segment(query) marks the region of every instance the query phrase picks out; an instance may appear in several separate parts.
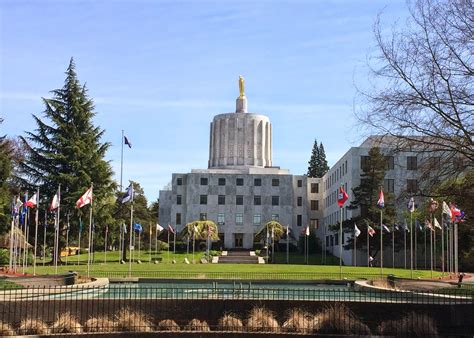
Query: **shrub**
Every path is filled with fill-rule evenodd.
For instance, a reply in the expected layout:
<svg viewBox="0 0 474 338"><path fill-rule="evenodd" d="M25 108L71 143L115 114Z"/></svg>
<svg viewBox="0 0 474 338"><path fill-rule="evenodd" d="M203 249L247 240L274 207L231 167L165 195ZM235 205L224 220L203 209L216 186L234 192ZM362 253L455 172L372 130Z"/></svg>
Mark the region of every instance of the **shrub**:
<svg viewBox="0 0 474 338"><path fill-rule="evenodd" d="M412 312L402 318L398 320L388 320L381 323L378 328L378 332L383 335L391 335L400 337L411 336L420 337L424 337L428 336L433 337L438 335L438 332L435 320L428 315Z"/></svg>
<svg viewBox="0 0 474 338"><path fill-rule="evenodd" d="M158 330L163 331L180 331L180 328L178 324L173 320L169 319L165 319L158 322Z"/></svg>
<svg viewBox="0 0 474 338"><path fill-rule="evenodd" d="M3 322L0 321L0 336L12 336L16 335L15 331L14 330L10 324Z"/></svg>
<svg viewBox="0 0 474 338"><path fill-rule="evenodd" d="M344 304L335 304L325 308L321 313L317 314L314 323L313 329L319 333L338 334L343 334L370 335L371 333L369 328Z"/></svg>
<svg viewBox="0 0 474 338"><path fill-rule="evenodd" d="M50 330L47 324L43 321L39 319L27 318L23 320L22 320L20 324L18 331L19 334L25 335L46 334L50 334Z"/></svg>
<svg viewBox="0 0 474 338"><path fill-rule="evenodd" d="M91 318L90 318L85 322L84 327L85 332L114 332L116 328L115 322L113 322L110 318L102 316L96 318L95 317Z"/></svg>
<svg viewBox="0 0 474 338"><path fill-rule="evenodd" d="M70 314L70 312L66 312L62 314L59 314L56 318L55 322L53 323L52 330L53 333L82 333L83 329L81 325L76 317Z"/></svg>
<svg viewBox="0 0 474 338"><path fill-rule="evenodd" d="M255 332L261 331L272 332L278 332L280 328L278 322L275 318L273 312L272 312L264 307L254 307L250 312L247 321L247 330Z"/></svg>
<svg viewBox="0 0 474 338"><path fill-rule="evenodd" d="M152 325L149 319L146 315L139 311L132 310L128 308L123 308L117 312L116 317L116 323L119 331L140 332L148 332L152 331Z"/></svg>
<svg viewBox="0 0 474 338"><path fill-rule="evenodd" d="M243 331L243 324L241 320L236 316L232 314L229 313L220 318L218 322L218 326L219 330L226 331Z"/></svg>
<svg viewBox="0 0 474 338"><path fill-rule="evenodd" d="M197 319L193 319L185 326L185 330L190 331L206 331L204 332L210 331L210 329L206 321L201 321Z"/></svg>
<svg viewBox="0 0 474 338"><path fill-rule="evenodd" d="M285 331L290 332L307 333L311 333L313 329L314 323L314 317L308 312L298 308L294 308L289 310L286 315L286 321L283 323L282 328Z"/></svg>

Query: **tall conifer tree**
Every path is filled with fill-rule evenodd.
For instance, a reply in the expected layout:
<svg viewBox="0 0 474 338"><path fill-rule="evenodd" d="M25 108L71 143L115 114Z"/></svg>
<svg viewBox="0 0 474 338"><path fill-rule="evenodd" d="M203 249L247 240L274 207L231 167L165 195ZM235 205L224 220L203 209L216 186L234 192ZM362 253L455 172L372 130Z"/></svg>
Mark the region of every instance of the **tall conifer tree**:
<svg viewBox="0 0 474 338"><path fill-rule="evenodd" d="M320 175L316 177L323 177L329 170L328 162L327 161L324 147L321 141L319 148L319 157L320 155L318 174Z"/></svg>
<svg viewBox="0 0 474 338"><path fill-rule="evenodd" d="M27 185L34 186L40 186L42 198L50 200L61 183L61 218L60 227L63 238L65 234L67 214L70 214L71 226L70 238L77 236L78 228L78 217L83 213L88 214L88 208L76 210L75 202L93 182L94 206L94 221L96 225L111 221L111 205L115 184L112 180L112 170L110 164L103 159L110 144L101 141L104 131L94 125L92 120L95 115L93 101L88 97L86 88L78 82L74 62L71 58L66 74L66 78L63 88L52 91L53 97L49 99L42 99L45 106L42 118L33 114L37 127L33 132L27 132L27 137L22 139L27 148L27 155L20 167L22 177ZM82 215L84 221L87 217Z"/></svg>
<svg viewBox="0 0 474 338"><path fill-rule="evenodd" d="M8 224L9 222L9 210L11 199L8 186L7 181L10 176L12 168L10 156L9 157L5 136L0 136L0 233L6 232L9 228ZM0 125L4 120L0 118Z"/></svg>
<svg viewBox="0 0 474 338"><path fill-rule="evenodd" d="M320 162L320 157L318 145L317 140L315 139L310 160L308 163L309 165L307 175L309 177L319 177L318 174L318 169Z"/></svg>

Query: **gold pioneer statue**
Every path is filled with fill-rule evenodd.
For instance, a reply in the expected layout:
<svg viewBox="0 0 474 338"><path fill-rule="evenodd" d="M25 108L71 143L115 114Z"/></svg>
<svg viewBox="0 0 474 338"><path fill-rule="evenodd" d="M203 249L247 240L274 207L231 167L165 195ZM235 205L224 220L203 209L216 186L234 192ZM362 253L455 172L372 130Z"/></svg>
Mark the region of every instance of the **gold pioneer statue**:
<svg viewBox="0 0 474 338"><path fill-rule="evenodd" d="M243 76L239 76L239 86L240 96L238 97L243 98L245 97L244 88L244 80Z"/></svg>

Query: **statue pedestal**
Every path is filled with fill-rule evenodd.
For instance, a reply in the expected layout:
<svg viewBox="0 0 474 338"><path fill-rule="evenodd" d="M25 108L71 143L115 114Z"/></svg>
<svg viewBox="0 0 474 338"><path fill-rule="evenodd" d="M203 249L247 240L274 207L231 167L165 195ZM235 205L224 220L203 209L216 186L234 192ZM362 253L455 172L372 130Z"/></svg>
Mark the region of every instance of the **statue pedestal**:
<svg viewBox="0 0 474 338"><path fill-rule="evenodd" d="M244 95L244 97L238 97L236 100L236 113L247 113L247 99Z"/></svg>

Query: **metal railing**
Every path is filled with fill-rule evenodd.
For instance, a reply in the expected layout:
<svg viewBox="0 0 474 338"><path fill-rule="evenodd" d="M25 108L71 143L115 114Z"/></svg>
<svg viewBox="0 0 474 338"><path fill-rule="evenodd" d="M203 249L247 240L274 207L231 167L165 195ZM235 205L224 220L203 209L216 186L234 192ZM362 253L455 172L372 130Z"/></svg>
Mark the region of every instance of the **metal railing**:
<svg viewBox="0 0 474 338"><path fill-rule="evenodd" d="M127 284L111 284L105 287L76 287L72 288L54 287L11 289L0 289L0 328L9 328L16 334L101 332L194 331L271 332L297 332L303 334L347 334L414 335L425 337L438 334L468 334L474 332L474 293L472 288L453 288L431 292L412 292L368 290L358 290L349 286L339 285L301 284L296 286L234 282L194 285L191 280L188 285L168 283L147 284L143 283Z"/></svg>

